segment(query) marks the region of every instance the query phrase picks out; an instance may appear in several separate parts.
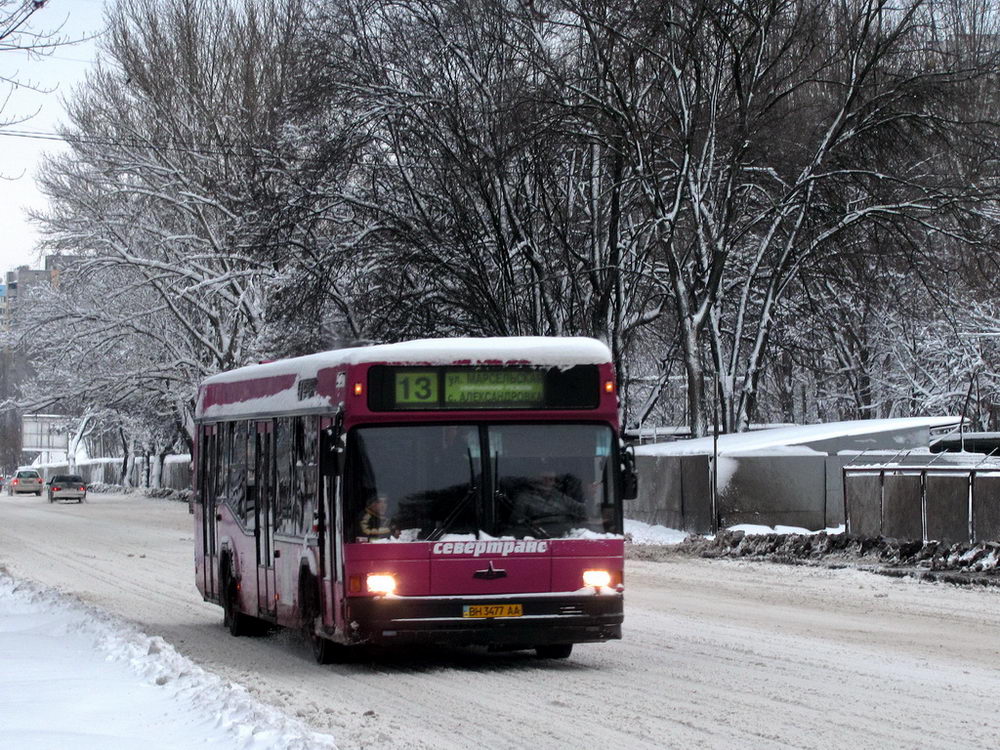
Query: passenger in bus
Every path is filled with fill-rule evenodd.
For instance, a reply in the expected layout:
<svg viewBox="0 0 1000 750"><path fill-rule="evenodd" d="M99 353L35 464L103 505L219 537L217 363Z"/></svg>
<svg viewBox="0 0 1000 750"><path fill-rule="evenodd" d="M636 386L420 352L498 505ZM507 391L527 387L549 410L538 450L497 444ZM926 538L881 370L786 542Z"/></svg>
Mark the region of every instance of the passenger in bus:
<svg viewBox="0 0 1000 750"><path fill-rule="evenodd" d="M386 494L380 492L366 508L361 520L361 533L371 541L393 537L398 537L400 532L389 520L388 512L389 502Z"/></svg>

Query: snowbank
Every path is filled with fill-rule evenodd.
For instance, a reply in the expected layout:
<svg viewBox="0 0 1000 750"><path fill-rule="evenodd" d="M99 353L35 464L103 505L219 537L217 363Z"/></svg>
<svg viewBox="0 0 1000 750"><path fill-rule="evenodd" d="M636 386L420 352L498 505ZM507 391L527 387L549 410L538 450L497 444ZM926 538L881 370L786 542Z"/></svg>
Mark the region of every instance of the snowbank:
<svg viewBox="0 0 1000 750"><path fill-rule="evenodd" d="M846 528L843 524L838 526L825 529L821 531L814 531L799 527L778 525L771 527L762 525L744 524L727 527L727 531L734 532L742 532L747 536L771 534L813 535L824 533L830 535L845 533Z"/></svg>
<svg viewBox="0 0 1000 750"><path fill-rule="evenodd" d="M642 545L676 545L684 541L690 536L694 538L713 539L712 535L691 535L687 532L656 525L652 525L636 520L625 519L625 530L627 537L633 544ZM812 531L804 528L778 525L774 527L760 525L742 524L727 528L725 532L739 532L741 536L748 536L774 534L791 535L815 535L823 533L829 535L842 534L846 530L844 525L825 529L821 531Z"/></svg>
<svg viewBox="0 0 1000 750"><path fill-rule="evenodd" d="M690 535L668 548L641 544L631 547L627 554L631 559L662 560L678 555L708 558L734 558L789 563L804 563L837 567L851 566L875 573L965 585L970 584L1000 586L1000 542L957 543L949 545L936 541L904 541L882 537L869 537L845 533L843 526L818 532L779 526L774 528L741 524L725 530L714 536Z"/></svg>
<svg viewBox="0 0 1000 750"><path fill-rule="evenodd" d="M626 519L624 523L626 536L633 544L648 545L662 545L679 544L688 536L686 532L657 525L652 525L635 520Z"/></svg>
<svg viewBox="0 0 1000 750"><path fill-rule="evenodd" d="M0 571L0 723L3 747L20 748L70 747L74 750L114 750L118 748L153 750L191 747L302 750L333 750L336 746L332 737L309 730L303 723L255 700L245 689L201 669L160 638L147 636L123 621L48 589L17 581Z"/></svg>

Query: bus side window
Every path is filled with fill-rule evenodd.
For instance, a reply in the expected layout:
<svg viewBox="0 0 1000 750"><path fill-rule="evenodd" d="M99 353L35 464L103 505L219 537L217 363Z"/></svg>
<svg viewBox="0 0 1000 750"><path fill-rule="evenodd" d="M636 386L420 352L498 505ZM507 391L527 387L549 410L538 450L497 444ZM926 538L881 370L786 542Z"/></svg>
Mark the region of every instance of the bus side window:
<svg viewBox="0 0 1000 750"><path fill-rule="evenodd" d="M256 467L256 422L243 423L246 433L246 456L245 485L243 515L245 527L249 530L253 530L256 525L256 519L257 513L256 509L258 494Z"/></svg>
<svg viewBox="0 0 1000 750"><path fill-rule="evenodd" d="M229 435L228 490L228 501L236 516L246 523L246 501L245 484L247 464L247 423L241 421L227 425Z"/></svg>
<svg viewBox="0 0 1000 750"><path fill-rule="evenodd" d="M258 565L273 566L272 549L272 536L274 529L274 439L273 424L263 421L259 421L251 427L256 439L255 464L257 513L260 530L258 537Z"/></svg>
<svg viewBox="0 0 1000 750"><path fill-rule="evenodd" d="M227 431L224 424L220 424L215 435L212 460L212 475L211 479L213 498L213 507L217 507L226 501L226 480L225 463L227 436Z"/></svg>
<svg viewBox="0 0 1000 750"><path fill-rule="evenodd" d="M317 474L317 439L315 418L307 416L296 418L295 463L295 512L298 523L297 534L304 535L310 533L313 527L314 521Z"/></svg>
<svg viewBox="0 0 1000 750"><path fill-rule="evenodd" d="M275 531L284 534L294 534L298 531L295 515L295 497L293 485L294 439L294 421L290 418L278 418L276 422L275 454L276 474L276 488Z"/></svg>
<svg viewBox="0 0 1000 750"><path fill-rule="evenodd" d="M213 497L214 468L212 460L214 453L215 438L209 426L202 426L202 442L199 448L201 469L199 479L199 500L203 503L208 503Z"/></svg>

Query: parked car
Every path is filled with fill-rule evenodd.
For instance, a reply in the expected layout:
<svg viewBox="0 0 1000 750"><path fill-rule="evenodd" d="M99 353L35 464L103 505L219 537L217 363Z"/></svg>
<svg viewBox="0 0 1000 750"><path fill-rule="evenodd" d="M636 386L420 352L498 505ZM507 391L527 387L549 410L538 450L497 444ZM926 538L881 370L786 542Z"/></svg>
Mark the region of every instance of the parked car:
<svg viewBox="0 0 1000 750"><path fill-rule="evenodd" d="M41 496L43 487L43 479L37 471L33 470L18 470L13 476L8 483L8 495L31 493Z"/></svg>
<svg viewBox="0 0 1000 750"><path fill-rule="evenodd" d="M50 503L56 500L75 500L81 503L86 500L86 484L82 477L78 475L56 475L51 478L48 483L48 499Z"/></svg>

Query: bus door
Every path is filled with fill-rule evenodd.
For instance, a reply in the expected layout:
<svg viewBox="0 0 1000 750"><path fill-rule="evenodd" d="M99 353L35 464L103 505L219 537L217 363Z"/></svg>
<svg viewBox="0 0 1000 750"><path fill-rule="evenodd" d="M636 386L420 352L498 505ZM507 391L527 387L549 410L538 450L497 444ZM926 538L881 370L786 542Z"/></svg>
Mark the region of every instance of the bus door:
<svg viewBox="0 0 1000 750"><path fill-rule="evenodd" d="M320 526L321 532L320 560L323 573L324 603L323 621L328 624L335 624L342 597L341 587L337 585L342 579L341 565L343 557L342 497L340 477L340 461L341 453L338 449L342 427L343 412L333 419L325 418L321 421L320 442Z"/></svg>
<svg viewBox="0 0 1000 750"><path fill-rule="evenodd" d="M258 494L256 508L257 515L255 532L257 557L258 611L262 614L274 616L276 612L276 587L274 561L274 443L273 422L269 421L257 422L254 459Z"/></svg>
<svg viewBox="0 0 1000 750"><path fill-rule="evenodd" d="M216 583L216 577L218 572L217 525L217 487L219 480L219 431L217 425L203 425L202 430L201 451L200 494L203 504L202 530L203 538L203 567L202 572L205 595L211 598L218 598L219 594Z"/></svg>

